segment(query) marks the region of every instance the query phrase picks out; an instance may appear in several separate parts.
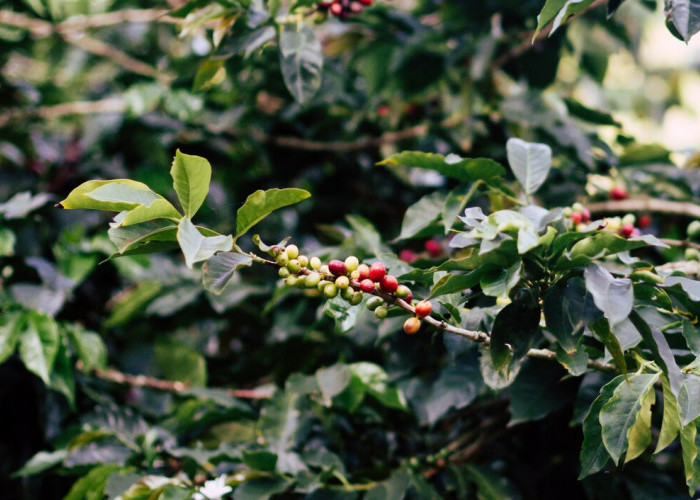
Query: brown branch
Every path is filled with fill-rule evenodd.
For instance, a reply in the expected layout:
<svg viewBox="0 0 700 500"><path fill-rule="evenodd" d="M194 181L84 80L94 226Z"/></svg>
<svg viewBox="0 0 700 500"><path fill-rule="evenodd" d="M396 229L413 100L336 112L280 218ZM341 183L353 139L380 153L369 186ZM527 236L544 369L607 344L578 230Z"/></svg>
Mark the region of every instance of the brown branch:
<svg viewBox="0 0 700 500"><path fill-rule="evenodd" d="M128 385L134 387L142 387L176 393L182 393L187 390L190 386L185 383L177 381L167 381L143 375L132 375L121 372L113 368L105 369L94 369L90 372L98 378L121 385ZM230 395L242 399L269 399L272 395L271 390L261 389L221 389ZM83 367L80 361L77 365L80 370Z"/></svg>
<svg viewBox="0 0 700 500"><path fill-rule="evenodd" d="M11 109L6 111L0 115L0 127L4 126L11 121L35 116L47 119L55 118L68 115L82 115L106 113L122 113L126 111L126 103L121 99L115 97L96 101L80 101L60 104L49 106L43 106L32 109Z"/></svg>
<svg viewBox="0 0 700 500"><path fill-rule="evenodd" d="M681 202L651 198L632 198L623 200L613 200L588 204L586 207L592 213L605 213L610 212L614 213L625 212L644 212L661 213L681 215L693 218L700 218L700 205L689 202Z"/></svg>
<svg viewBox="0 0 700 500"><path fill-rule="evenodd" d="M83 30L93 28L98 28L120 24L125 22L134 23L140 23L155 22L173 24L180 22L180 20L174 17L168 16L169 10L165 9L123 9L117 11L99 14L69 18L58 25L58 29L62 31L69 30Z"/></svg>
<svg viewBox="0 0 700 500"><path fill-rule="evenodd" d="M700 249L700 244L686 240L676 240L672 239L660 238L660 241L670 246L673 246L681 248L691 248Z"/></svg>

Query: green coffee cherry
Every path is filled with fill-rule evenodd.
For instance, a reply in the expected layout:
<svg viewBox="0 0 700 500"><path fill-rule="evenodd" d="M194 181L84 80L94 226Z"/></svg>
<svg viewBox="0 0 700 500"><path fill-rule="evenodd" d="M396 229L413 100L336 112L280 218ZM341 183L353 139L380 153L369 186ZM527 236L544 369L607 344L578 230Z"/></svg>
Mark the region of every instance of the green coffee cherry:
<svg viewBox="0 0 700 500"><path fill-rule="evenodd" d="M689 261L694 260L700 260L700 252L695 248L687 248L685 251L685 260Z"/></svg>
<svg viewBox="0 0 700 500"><path fill-rule="evenodd" d="M307 277L304 275L300 276L297 276L297 279L294 285L300 288L306 288L306 281Z"/></svg>
<svg viewBox="0 0 700 500"><path fill-rule="evenodd" d="M320 269L321 265L322 265L321 261L318 257L314 256L309 261L309 265L312 269L316 270Z"/></svg>
<svg viewBox="0 0 700 500"><path fill-rule="evenodd" d="M286 278L285 279L285 284L288 286L295 286L295 285L297 281L297 276L293 275L291 275Z"/></svg>
<svg viewBox="0 0 700 500"><path fill-rule="evenodd" d="M285 250L285 252L290 259L296 259L299 255L299 250L297 246L295 245L288 245Z"/></svg>
<svg viewBox="0 0 700 500"><path fill-rule="evenodd" d="M319 269L322 275L331 275L328 265L322 265Z"/></svg>
<svg viewBox="0 0 700 500"><path fill-rule="evenodd" d="M323 292L326 285L331 284L332 284L332 282L327 280L322 280L318 283L317 287L320 292Z"/></svg>
<svg viewBox="0 0 700 500"><path fill-rule="evenodd" d="M357 269L359 265L359 261L357 257L355 256L350 256L345 259L344 263L345 263L346 269L349 273Z"/></svg>
<svg viewBox="0 0 700 500"><path fill-rule="evenodd" d="M340 294L343 299L349 301L351 300L355 292L352 288L347 287L345 288L341 288L341 290ZM339 288L337 284L337 281L335 285Z"/></svg>
<svg viewBox="0 0 700 500"><path fill-rule="evenodd" d="M395 291L395 295L399 298L404 299L408 297L411 292L411 291L407 286L403 285L399 285Z"/></svg>
<svg viewBox="0 0 700 500"><path fill-rule="evenodd" d="M346 276L339 276L335 281L335 285L340 289L347 289L349 286L349 278Z"/></svg>
<svg viewBox="0 0 700 500"><path fill-rule="evenodd" d="M360 274L361 273L357 270L353 270L350 274L350 279L359 280Z"/></svg>
<svg viewBox="0 0 700 500"><path fill-rule="evenodd" d="M379 297L373 296L367 302L367 307L370 311L374 311L385 302L384 301L383 299Z"/></svg>
<svg viewBox="0 0 700 500"><path fill-rule="evenodd" d="M384 306L378 306L374 311L375 316L379 319L383 319L387 317L388 313L388 309Z"/></svg>
<svg viewBox="0 0 700 500"><path fill-rule="evenodd" d="M628 224L634 226L635 222L636 222L636 218L634 214L626 214L626 215L622 217L621 222L622 226Z"/></svg>
<svg viewBox="0 0 700 500"><path fill-rule="evenodd" d="M320 273L316 272L312 272L306 276L306 286L309 288L314 288L318 286L321 281L321 277Z"/></svg>
<svg viewBox="0 0 700 500"><path fill-rule="evenodd" d="M349 301L351 305L357 305L361 303L363 296L363 292L359 291L357 291L352 294L352 296Z"/></svg>
<svg viewBox="0 0 700 500"><path fill-rule="evenodd" d="M278 275L282 278L286 278L290 276L290 270L285 267L280 267L278 271Z"/></svg>
<svg viewBox="0 0 700 500"><path fill-rule="evenodd" d="M329 283L324 287L323 292L325 297L331 299L337 296L338 294L338 290L335 284L331 283Z"/></svg>
<svg viewBox="0 0 700 500"><path fill-rule="evenodd" d="M299 272L301 268L301 266L298 260L296 259L292 259L288 261L287 268L291 271L289 272L295 273Z"/></svg>
<svg viewBox="0 0 700 500"><path fill-rule="evenodd" d="M584 207L580 202L576 202L578 203L574 203L571 207L571 210L574 211L579 212L583 211Z"/></svg>
<svg viewBox="0 0 700 500"><path fill-rule="evenodd" d="M697 239L700 238L700 221L696 220L694 220L688 225L687 230L687 234L689 238Z"/></svg>
<svg viewBox="0 0 700 500"><path fill-rule="evenodd" d="M299 255L297 258L298 261L302 268L305 267L307 267L309 263L309 259L307 256L303 255Z"/></svg>
<svg viewBox="0 0 700 500"><path fill-rule="evenodd" d="M281 266L286 266L289 262L290 259L286 253L280 253L276 258L276 262Z"/></svg>

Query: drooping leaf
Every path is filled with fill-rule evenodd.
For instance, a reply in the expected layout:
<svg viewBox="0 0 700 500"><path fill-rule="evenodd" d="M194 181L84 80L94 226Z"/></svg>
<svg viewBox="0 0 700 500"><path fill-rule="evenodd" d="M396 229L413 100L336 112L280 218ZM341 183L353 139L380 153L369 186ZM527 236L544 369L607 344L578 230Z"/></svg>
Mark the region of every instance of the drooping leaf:
<svg viewBox="0 0 700 500"><path fill-rule="evenodd" d="M687 294L690 299L695 302L700 301L700 281L678 276L670 276L665 279L664 285L658 285L667 288L678 286Z"/></svg>
<svg viewBox="0 0 700 500"><path fill-rule="evenodd" d="M653 386L660 376L659 372L654 374L632 374L628 376L628 381L618 385L609 401L602 408L600 414L600 422L602 429L602 436L605 447L615 463L618 463L622 454L628 448L628 431L635 423L638 414L646 404L649 392L654 391Z"/></svg>
<svg viewBox="0 0 700 500"><path fill-rule="evenodd" d="M508 268L499 268L493 267L481 277L480 283L483 293L488 296L497 297L507 297L510 292L519 282L521 278L522 261L518 261Z"/></svg>
<svg viewBox="0 0 700 500"><path fill-rule="evenodd" d="M548 330L554 335L564 351L575 351L578 345L578 341L586 325L596 320L602 313L594 306L592 297L586 290L584 281L578 277L574 277L550 289L544 299L544 313Z"/></svg>
<svg viewBox="0 0 700 500"><path fill-rule="evenodd" d="M670 445L678 435L682 426L678 402L676 397L671 390L669 379L666 375L662 375L661 379L662 383L663 399L663 417L660 431L656 447L654 453L658 453Z"/></svg>
<svg viewBox="0 0 700 500"><path fill-rule="evenodd" d="M199 231L187 217L183 217L180 222L177 233L177 239L184 256L186 264L191 269L194 263L206 260L213 256L216 252L229 252L233 246L233 238L231 235L225 236L224 235L205 237Z"/></svg>
<svg viewBox="0 0 700 500"><path fill-rule="evenodd" d="M302 189L292 188L284 189L272 189L265 191L259 190L248 196L243 206L237 210L236 231L236 238L239 238L255 225L275 210L294 204L298 203L311 196L309 192Z"/></svg>
<svg viewBox="0 0 700 500"><path fill-rule="evenodd" d="M480 179L490 185L505 174L505 169L495 161L484 158L469 159L451 155L447 157L437 154L412 151L405 151L393 155L378 163L378 165L397 165L424 169L436 171L448 177L463 181L474 181Z"/></svg>
<svg viewBox="0 0 700 500"><path fill-rule="evenodd" d="M20 314L15 312L16 313L5 313L0 315L0 363L2 363L14 353L21 334L21 329L23 320Z"/></svg>
<svg viewBox="0 0 700 500"><path fill-rule="evenodd" d="M29 461L25 463L23 467L14 473L12 477L24 477L38 474L61 463L68 453L66 449L61 449L51 452L41 451L35 454Z"/></svg>
<svg viewBox="0 0 700 500"><path fill-rule="evenodd" d="M528 359L524 364L523 368L507 390L509 395L511 414L510 426L522 422L536 420L543 418L551 412L566 404L568 399L576 392L569 390L572 386L571 381L562 381L562 376L566 373L557 364L549 361L533 359Z"/></svg>
<svg viewBox="0 0 700 500"><path fill-rule="evenodd" d="M88 181L75 188L68 197L59 203L60 207L66 209L89 209L119 212L131 210L141 205L150 206L154 201L162 198L143 183L127 179L116 179L114 180L98 180Z"/></svg>
<svg viewBox="0 0 700 500"><path fill-rule="evenodd" d="M34 311L27 311L23 316L22 320L19 347L20 356L27 369L43 380L45 384L49 384L60 342L60 337L57 323L48 315Z"/></svg>
<svg viewBox="0 0 700 500"><path fill-rule="evenodd" d="M625 458L626 463L636 458L642 454L650 444L652 439L651 430L651 407L655 400L655 392L652 388L642 395L640 408L636 415L634 422L627 431L627 438L628 446Z"/></svg>
<svg viewBox="0 0 700 500"><path fill-rule="evenodd" d="M403 220L400 235L395 239L401 240L417 236L420 236L421 231L428 227L440 217L445 200L445 196L441 193L436 191L423 197L407 209Z"/></svg>
<svg viewBox="0 0 700 500"><path fill-rule="evenodd" d="M681 424L685 426L700 417L700 377L690 374L688 374L681 384L680 390L677 397Z"/></svg>
<svg viewBox="0 0 700 500"><path fill-rule="evenodd" d="M175 190L186 217L191 219L199 209L203 203L208 193L211 179L211 165L207 160L201 157L182 153L178 148L171 167L170 174L173 180L173 186Z"/></svg>
<svg viewBox="0 0 700 500"><path fill-rule="evenodd" d="M235 272L242 267L251 265L253 261L251 257L246 255L235 252L220 252L208 259L203 268L203 284L204 288L218 295L220 295L234 275Z"/></svg>
<svg viewBox="0 0 700 500"><path fill-rule="evenodd" d="M286 86L296 101L302 104L306 103L319 89L322 81L323 56L321 44L310 27L296 20L281 22L279 30L280 64L283 78Z"/></svg>
<svg viewBox="0 0 700 500"><path fill-rule="evenodd" d="M135 248L139 245L151 241L176 241L177 225L170 220L162 219L158 219L127 226L119 226L111 227L108 231L108 236L119 252L121 254Z"/></svg>
<svg viewBox="0 0 700 500"><path fill-rule="evenodd" d="M700 31L700 2L697 0L666 0L666 5L667 17L671 18L676 29L684 41L688 42L693 35Z"/></svg>
<svg viewBox="0 0 700 500"><path fill-rule="evenodd" d="M686 482L689 488L689 495L693 496L696 492L697 487L700 485L700 468L698 463L700 458L698 451L698 431L696 422L692 422L682 428L680 432L680 437Z"/></svg>
<svg viewBox="0 0 700 500"><path fill-rule="evenodd" d="M634 291L632 285L632 281L626 278L615 278L604 268L598 264L591 264L584 271L584 276L587 290L591 293L596 306L601 310L606 318L613 324L619 323L627 317L632 309L634 298Z"/></svg>
<svg viewBox="0 0 700 500"><path fill-rule="evenodd" d="M694 325L690 320L684 318L683 323L682 334L685 339L689 349L698 357L700 354L700 328L698 325Z"/></svg>
<svg viewBox="0 0 700 500"><path fill-rule="evenodd" d="M589 324L589 327L601 340L610 353L616 365L624 375L627 373L627 367L623 352L618 340L611 330L608 322L605 318L601 318L598 320Z"/></svg>
<svg viewBox="0 0 700 500"><path fill-rule="evenodd" d="M506 145L509 164L515 176L523 188L526 194L531 194L537 191L545 181L551 167L551 160L552 154L551 149L547 144L531 143L515 138L510 138Z"/></svg>
<svg viewBox="0 0 700 500"><path fill-rule="evenodd" d="M516 360L524 356L532 343L539 326L540 314L540 308L534 292L526 289L519 292L515 300L500 311L493 324L489 349L492 362L496 369L501 369L512 359Z"/></svg>

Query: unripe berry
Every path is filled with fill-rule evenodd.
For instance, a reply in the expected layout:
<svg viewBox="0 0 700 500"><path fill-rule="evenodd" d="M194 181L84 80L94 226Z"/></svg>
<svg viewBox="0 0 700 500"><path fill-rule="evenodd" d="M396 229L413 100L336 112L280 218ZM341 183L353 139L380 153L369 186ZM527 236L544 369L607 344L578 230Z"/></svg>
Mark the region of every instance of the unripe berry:
<svg viewBox="0 0 700 500"><path fill-rule="evenodd" d="M352 288L346 287L347 288L342 288L338 287L337 283L336 282L336 286L340 289L340 293L341 297L345 300L350 301L355 292Z"/></svg>
<svg viewBox="0 0 700 500"><path fill-rule="evenodd" d="M285 279L285 284L288 286L293 286L295 285L297 280L297 276L293 275L291 275L286 278Z"/></svg>
<svg viewBox="0 0 700 500"><path fill-rule="evenodd" d="M376 309L384 303L384 301L382 298L374 296L375 297L370 297L367 302L367 308L372 311L376 310Z"/></svg>
<svg viewBox="0 0 700 500"><path fill-rule="evenodd" d="M381 290L387 293L393 293L397 290L398 286L398 282L396 278L390 275L385 275L382 279L380 283Z"/></svg>
<svg viewBox="0 0 700 500"><path fill-rule="evenodd" d="M432 311L432 305L429 301L423 300L418 303L415 307L415 312L417 316L421 318L429 315Z"/></svg>
<svg viewBox="0 0 700 500"><path fill-rule="evenodd" d="M301 268L301 266L298 260L296 259L291 259L287 264L287 268L291 271L289 272L295 273L299 272Z"/></svg>
<svg viewBox="0 0 700 500"><path fill-rule="evenodd" d="M636 221L636 217L632 214L627 214L622 217L621 221L622 225L628 224L630 225L634 225Z"/></svg>
<svg viewBox="0 0 700 500"><path fill-rule="evenodd" d="M328 266L331 273L336 276L346 275L346 268L345 263L341 261L336 259L331 261Z"/></svg>
<svg viewBox="0 0 700 500"><path fill-rule="evenodd" d="M375 285L373 281L369 279L365 279L360 282L360 287L362 291L369 293L374 291L375 289Z"/></svg>
<svg viewBox="0 0 700 500"><path fill-rule="evenodd" d="M349 272L355 271L359 266L359 261L357 257L355 256L350 256L346 258L344 263L346 268L346 271Z"/></svg>
<svg viewBox="0 0 700 500"><path fill-rule="evenodd" d="M358 274L359 272L358 280L362 280L370 278L369 277L369 268L370 267L365 264L360 264L357 269Z"/></svg>
<svg viewBox="0 0 700 500"><path fill-rule="evenodd" d="M426 241L424 247L427 252L433 257L437 257L441 255L442 249L440 245L437 241L431 239Z"/></svg>
<svg viewBox="0 0 700 500"><path fill-rule="evenodd" d="M323 292L326 285L331 284L332 284L332 282L327 280L322 280L318 283L317 288L320 292Z"/></svg>
<svg viewBox="0 0 700 500"><path fill-rule="evenodd" d="M579 212L572 212L570 216L571 221L576 225L577 224L579 224L582 220L582 214Z"/></svg>
<svg viewBox="0 0 700 500"><path fill-rule="evenodd" d="M349 278L346 276L340 276L336 279L335 283L336 287L340 289L347 289L349 286Z"/></svg>
<svg viewBox="0 0 700 500"><path fill-rule="evenodd" d="M307 267L309 263L309 259L307 256L303 255L299 255L297 259L302 268Z"/></svg>
<svg viewBox="0 0 700 500"><path fill-rule="evenodd" d="M295 284L298 288L306 288L306 281L307 277L304 275L300 276L297 276L297 278Z"/></svg>
<svg viewBox="0 0 700 500"><path fill-rule="evenodd" d="M336 16L340 16L341 15L343 11L343 7L342 6L339 2L335 2L331 4L330 9L331 13Z"/></svg>
<svg viewBox="0 0 700 500"><path fill-rule="evenodd" d="M628 238L633 235L635 229L633 225L629 224L624 224L620 227L619 232L623 237Z"/></svg>
<svg viewBox="0 0 700 500"><path fill-rule="evenodd" d="M276 262L281 266L286 266L290 260L287 254L285 253L280 253L276 258Z"/></svg>
<svg viewBox="0 0 700 500"><path fill-rule="evenodd" d="M398 298L405 299L411 294L411 291L407 286L403 285L399 285L396 290L395 294Z"/></svg>
<svg viewBox="0 0 700 500"><path fill-rule="evenodd" d="M691 261L692 260L699 260L700 252L695 248L687 248L685 251L685 260Z"/></svg>
<svg viewBox="0 0 700 500"><path fill-rule="evenodd" d="M575 202L571 207L571 210L577 212L582 212L584 208L583 204L579 202Z"/></svg>
<svg viewBox="0 0 700 500"><path fill-rule="evenodd" d="M363 297L363 293L361 291L358 291L354 292L350 300L350 304L353 305L357 305L361 303Z"/></svg>
<svg viewBox="0 0 700 500"><path fill-rule="evenodd" d="M380 306L376 308L374 312L375 316L379 319L383 319L387 317L388 313L388 309L384 306Z"/></svg>
<svg viewBox="0 0 700 500"><path fill-rule="evenodd" d="M338 293L337 287L333 283L329 283L324 287L323 292L325 297L330 299L335 297L339 294Z"/></svg>
<svg viewBox="0 0 700 500"><path fill-rule="evenodd" d="M278 275L282 278L287 278L289 275L290 277L290 270L285 267L280 267L278 271Z"/></svg>
<svg viewBox="0 0 700 500"><path fill-rule="evenodd" d="M309 264L309 265L312 269L317 270L321 267L322 264L320 259L315 256L310 259Z"/></svg>
<svg viewBox="0 0 700 500"><path fill-rule="evenodd" d="M319 270L323 275L327 275L330 274L329 266L327 265L322 265Z"/></svg>
<svg viewBox="0 0 700 500"><path fill-rule="evenodd" d="M623 200L627 198L628 194L628 193L625 187L619 185L614 187L610 190L609 196L614 200Z"/></svg>
<svg viewBox="0 0 700 500"><path fill-rule="evenodd" d="M562 215L567 218L571 216L572 212L572 208L570 207L564 207L562 211Z"/></svg>
<svg viewBox="0 0 700 500"><path fill-rule="evenodd" d="M333 2L324 0L318 3L318 8L321 9L327 9L331 6Z"/></svg>
<svg viewBox="0 0 700 500"><path fill-rule="evenodd" d="M350 278L354 280L358 280L360 276L360 273L357 271L359 270L355 270L350 273Z"/></svg>
<svg viewBox="0 0 700 500"><path fill-rule="evenodd" d="M295 245L289 245L285 248L285 252L290 259L296 259L299 255L299 250L297 246Z"/></svg>
<svg viewBox="0 0 700 500"><path fill-rule="evenodd" d="M696 220L695 220L691 222L690 223L687 228L687 234L689 238L696 239L700 237L700 221Z"/></svg>
<svg viewBox="0 0 700 500"><path fill-rule="evenodd" d="M406 334L412 335L418 332L421 326L421 322L418 318L414 317L410 317L404 322L403 329Z"/></svg>
<svg viewBox="0 0 700 500"><path fill-rule="evenodd" d="M313 272L306 276L306 285L308 288L312 288L317 287L321 280L321 275L317 272Z"/></svg>
<svg viewBox="0 0 700 500"><path fill-rule="evenodd" d="M378 282L382 280L386 274L386 268L382 262L378 262L371 265L369 271L369 279L375 282Z"/></svg>

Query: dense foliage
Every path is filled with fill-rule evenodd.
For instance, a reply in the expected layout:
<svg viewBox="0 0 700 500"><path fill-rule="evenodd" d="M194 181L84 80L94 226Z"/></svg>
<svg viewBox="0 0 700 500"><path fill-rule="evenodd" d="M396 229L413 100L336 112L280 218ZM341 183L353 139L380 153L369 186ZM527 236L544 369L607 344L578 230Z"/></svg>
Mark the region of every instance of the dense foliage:
<svg viewBox="0 0 700 500"><path fill-rule="evenodd" d="M698 144L666 147L636 139L669 109L691 106L687 72L662 65L649 67L641 28L647 20L668 26L676 52L700 29L700 8L692 1L509 0L445 2L199 0L160 2L13 0L0 7L0 260L0 372L3 379L0 469L3 498L134 499L223 498L562 498L682 498L700 487L700 327Z"/></svg>

